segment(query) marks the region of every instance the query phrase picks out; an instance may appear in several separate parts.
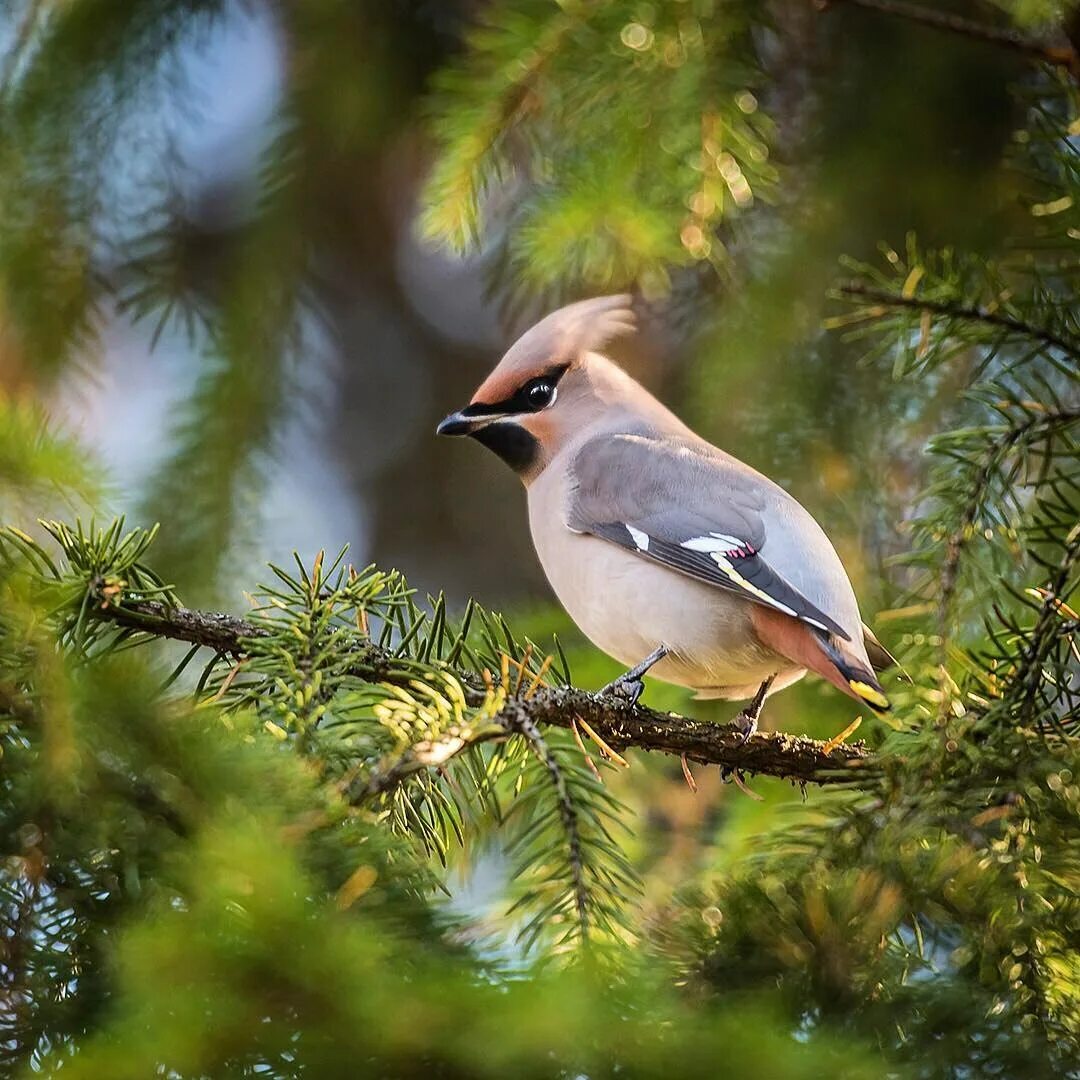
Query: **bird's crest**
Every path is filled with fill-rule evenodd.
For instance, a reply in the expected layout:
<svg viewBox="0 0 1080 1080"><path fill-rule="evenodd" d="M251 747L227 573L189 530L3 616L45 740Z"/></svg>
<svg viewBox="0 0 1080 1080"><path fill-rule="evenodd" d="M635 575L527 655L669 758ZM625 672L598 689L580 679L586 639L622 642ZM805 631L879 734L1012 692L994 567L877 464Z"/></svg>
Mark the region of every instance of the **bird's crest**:
<svg viewBox="0 0 1080 1080"><path fill-rule="evenodd" d="M511 394L525 380L559 365L572 365L585 353L602 350L615 339L634 332L638 328L630 294L620 294L577 302L553 312L523 334L510 348L477 393L476 400L498 400Z"/></svg>

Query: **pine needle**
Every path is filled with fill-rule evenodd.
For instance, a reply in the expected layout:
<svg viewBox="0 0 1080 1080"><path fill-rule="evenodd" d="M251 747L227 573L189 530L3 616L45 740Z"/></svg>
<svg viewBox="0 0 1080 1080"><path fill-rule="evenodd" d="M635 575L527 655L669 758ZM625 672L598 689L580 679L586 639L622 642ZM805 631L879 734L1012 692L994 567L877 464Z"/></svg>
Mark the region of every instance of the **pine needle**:
<svg viewBox="0 0 1080 1080"><path fill-rule="evenodd" d="M765 797L751 790L744 782L738 770L732 770L731 777L737 788L748 797L757 802L763 802Z"/></svg>
<svg viewBox="0 0 1080 1080"><path fill-rule="evenodd" d="M692 774L685 752L680 757L681 767L686 784L693 794L697 794L698 788L696 781Z"/></svg>
<svg viewBox="0 0 1080 1080"><path fill-rule="evenodd" d="M823 753L827 754L831 753L834 749L844 743L860 726L862 722L862 717L858 716L843 730L831 739L826 742L823 748Z"/></svg>
<svg viewBox="0 0 1080 1080"><path fill-rule="evenodd" d="M630 766L629 762L605 742L579 714L576 718L586 733L596 744L604 756L627 770Z"/></svg>
<svg viewBox="0 0 1080 1080"><path fill-rule="evenodd" d="M530 699L542 682L545 675L553 663L553 655L546 656L538 671L535 674L524 696L526 700Z"/></svg>
<svg viewBox="0 0 1080 1080"><path fill-rule="evenodd" d="M576 743L583 756L587 766L599 783L603 783L602 777L586 748L581 737L577 722L577 718L572 718L571 723L571 729Z"/></svg>

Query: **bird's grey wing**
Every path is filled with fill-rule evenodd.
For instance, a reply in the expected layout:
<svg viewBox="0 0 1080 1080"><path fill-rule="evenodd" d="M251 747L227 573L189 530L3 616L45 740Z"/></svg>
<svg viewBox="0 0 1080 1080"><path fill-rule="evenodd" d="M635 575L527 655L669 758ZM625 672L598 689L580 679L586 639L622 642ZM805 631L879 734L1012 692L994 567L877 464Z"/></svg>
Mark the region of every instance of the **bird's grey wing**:
<svg viewBox="0 0 1080 1080"><path fill-rule="evenodd" d="M706 583L735 592L752 601L773 608L848 641L850 637L835 620L808 599L769 564L761 495L731 459L705 454L684 440L631 434L600 437L585 444L571 462L571 490L566 523L573 530L594 535Z"/></svg>

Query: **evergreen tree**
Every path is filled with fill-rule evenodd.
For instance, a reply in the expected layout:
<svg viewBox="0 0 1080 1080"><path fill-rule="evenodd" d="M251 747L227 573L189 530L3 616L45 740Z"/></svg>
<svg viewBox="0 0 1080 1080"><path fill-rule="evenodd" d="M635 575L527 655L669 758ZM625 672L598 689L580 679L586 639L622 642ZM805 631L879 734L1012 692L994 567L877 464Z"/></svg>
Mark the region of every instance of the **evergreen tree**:
<svg viewBox="0 0 1080 1080"><path fill-rule="evenodd" d="M224 1L21 2L5 15L0 87L0 501L0 837L0 1054L10 1076L696 1076L1080 1077L1080 441L1080 327L1075 308L1080 205L1080 73L1071 8L1034 2L952 13L885 0L845 0L823 14L798 3L499 0L444 24L422 4L266 3L288 45L288 82L249 211L202 262L147 116L179 96L174 61L231 12ZM280 423L297 405L307 327L326 313L325 263L340 251L319 193L338 161L362 162L390 129L385 95L415 78L389 61L420 40L440 66L426 104L436 147L422 218L430 239L489 252L494 294L510 312L564 295L632 286L658 305L698 360L686 382L707 426L731 357L725 328L762 324L741 340L759 377L796 362L794 404L766 399L740 430L786 459L794 411L816 412L861 476L850 518L881 561L879 603L905 669L890 717L819 740L759 732L745 744L728 725L600 700L577 686L578 655L471 602L455 615L441 596L420 600L397 570L352 567L347 551L255 575L227 554ZM852 99L806 57L807 42L883 31L949 53L939 87L967 62L1013 86L1007 149L994 122L976 126L997 186L970 195L995 211L966 230L970 251L916 239L855 255L821 285L838 220L826 197L865 134L832 140ZM206 357L165 461L142 493L161 530L92 519L109 498L103 473L49 415L50 393L93 354L105 318L119 306L134 318L185 326ZM703 850L678 865L679 888L666 891L640 808L655 780L637 749L690 758L733 781ZM445 899L492 849L510 881L505 905L487 922ZM380 49L366 69L342 55L358 26ZM915 196L890 217L888 228L920 225L930 197ZM824 734L807 690L789 727ZM115 167L135 161L154 176L135 196ZM183 606L217 590L243 617Z"/></svg>

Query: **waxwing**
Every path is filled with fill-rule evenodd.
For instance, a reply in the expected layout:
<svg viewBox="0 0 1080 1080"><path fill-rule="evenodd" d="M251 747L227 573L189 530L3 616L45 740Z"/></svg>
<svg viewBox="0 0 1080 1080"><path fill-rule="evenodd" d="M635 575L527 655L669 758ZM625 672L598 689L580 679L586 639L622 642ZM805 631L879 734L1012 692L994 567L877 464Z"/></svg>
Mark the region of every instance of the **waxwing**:
<svg viewBox="0 0 1080 1080"><path fill-rule="evenodd" d="M604 353L609 343L636 330L630 296L621 295L573 303L544 318L512 346L465 407L442 420L438 434L470 436L504 458L526 485L531 534L546 576L568 614L595 645L631 669L606 688L637 701L646 671L665 681L695 690L698 696L752 701L737 718L747 736L755 730L764 698L812 671L879 713L890 707L875 674L893 660L862 622L854 592L836 551L818 523L792 496L768 478L698 436Z"/></svg>

